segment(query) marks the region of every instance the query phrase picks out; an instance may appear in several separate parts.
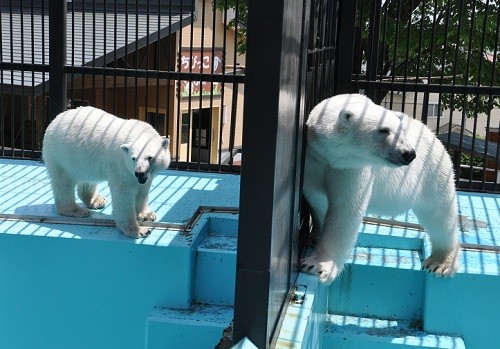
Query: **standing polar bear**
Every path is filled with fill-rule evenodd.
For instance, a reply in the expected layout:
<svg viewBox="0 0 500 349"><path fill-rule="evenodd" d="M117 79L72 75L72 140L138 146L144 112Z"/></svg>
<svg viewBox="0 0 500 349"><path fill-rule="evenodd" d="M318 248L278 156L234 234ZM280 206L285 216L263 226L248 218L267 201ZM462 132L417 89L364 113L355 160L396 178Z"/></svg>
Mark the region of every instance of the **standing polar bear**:
<svg viewBox="0 0 500 349"><path fill-rule="evenodd" d="M424 269L441 276L451 276L458 270L460 250L458 239L458 226L457 205L452 162L442 144L426 126L402 113L391 111L375 104L365 96L352 94L337 96L324 100L313 109L307 122L308 132L304 185L304 195L311 207L313 222L313 230L318 236L316 247L312 254L301 262L301 270L319 275L321 282L331 283L341 271L355 244L364 212L393 216L412 209L427 232L432 245L432 253L423 264Z"/></svg>
<svg viewBox="0 0 500 349"><path fill-rule="evenodd" d="M124 235L134 238L140 238L149 234L148 228L139 225L138 221L154 221L157 217L147 204L149 191L153 178L159 171L167 168L170 164L169 139L160 136L152 126L139 120L125 120L93 107L83 107L62 112L48 126L44 137L42 153L51 182L57 212L62 215L76 217L87 217L90 213L89 209L79 206L75 201L75 185L79 197L88 208L97 209L104 207L106 199L97 192L97 182L108 181L112 198L113 214L117 227Z"/></svg>

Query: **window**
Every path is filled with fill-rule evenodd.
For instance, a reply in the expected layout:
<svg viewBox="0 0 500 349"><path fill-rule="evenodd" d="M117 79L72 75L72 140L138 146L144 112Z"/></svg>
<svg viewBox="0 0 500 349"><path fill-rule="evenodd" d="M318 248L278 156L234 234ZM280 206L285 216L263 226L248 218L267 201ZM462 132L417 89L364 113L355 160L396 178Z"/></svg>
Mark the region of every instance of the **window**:
<svg viewBox="0 0 500 349"><path fill-rule="evenodd" d="M441 117L442 115L442 110L441 106L437 103L432 103L432 102L428 104L428 108L427 115L429 117L435 117L433 118Z"/></svg>
<svg viewBox="0 0 500 349"><path fill-rule="evenodd" d="M69 99L68 97L67 102L67 107L68 109L81 107L83 106L87 106L89 105L88 100L74 99Z"/></svg>
<svg viewBox="0 0 500 349"><path fill-rule="evenodd" d="M169 134L168 131L168 126L165 113L158 112L160 113L152 112L148 111L146 114L146 122L152 125L162 136L166 136Z"/></svg>
<svg viewBox="0 0 500 349"><path fill-rule="evenodd" d="M188 113L183 113L182 116L182 120L181 139L181 143L183 144L187 144L189 139L190 118L190 114Z"/></svg>

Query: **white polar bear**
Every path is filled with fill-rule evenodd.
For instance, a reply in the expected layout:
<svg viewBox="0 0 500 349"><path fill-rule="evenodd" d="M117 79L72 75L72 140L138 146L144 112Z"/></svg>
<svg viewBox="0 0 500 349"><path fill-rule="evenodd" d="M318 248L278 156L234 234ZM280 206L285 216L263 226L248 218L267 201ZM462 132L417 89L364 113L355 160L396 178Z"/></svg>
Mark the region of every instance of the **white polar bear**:
<svg viewBox="0 0 500 349"><path fill-rule="evenodd" d="M150 210L147 203L149 191L153 178L159 171L167 168L170 163L169 138L161 137L151 125L138 120L125 120L93 107L83 107L62 112L48 126L44 137L42 154L46 165L54 195L56 210L61 215L77 217L87 217L91 213L88 209L75 204L75 185L79 197L88 208L96 209L104 207L106 199L97 192L97 182L108 181L112 198L113 214L117 228L127 236L134 238L139 238L148 235L149 231L147 227L139 226L138 221L152 221L156 219L155 213Z"/></svg>
<svg viewBox="0 0 500 349"><path fill-rule="evenodd" d="M438 275L451 276L458 270L460 249L458 241L458 224L456 195L452 162L444 147L431 131L422 123L398 112L393 112L375 104L364 95L340 95L324 100L313 109L307 122L308 127L304 184L304 195L311 207L314 233L318 234L317 244L312 254L301 262L301 270L319 275L321 281L331 283L341 271L355 244L364 212L393 216L412 209L428 233L432 246L432 255L422 264L425 269Z"/></svg>

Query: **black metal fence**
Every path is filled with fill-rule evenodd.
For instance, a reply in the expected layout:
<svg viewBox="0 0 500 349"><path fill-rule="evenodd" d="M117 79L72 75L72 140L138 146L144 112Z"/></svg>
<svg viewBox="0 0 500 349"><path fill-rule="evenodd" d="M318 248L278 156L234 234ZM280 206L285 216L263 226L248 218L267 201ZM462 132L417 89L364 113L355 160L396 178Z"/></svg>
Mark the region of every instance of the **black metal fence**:
<svg viewBox="0 0 500 349"><path fill-rule="evenodd" d="M497 191L500 168L498 140L500 100L499 36L500 14L498 2L487 0L289 0L275 1L253 0L128 0L32 1L0 1L0 57L0 156L38 159L44 130L51 118L68 106L94 105L122 117L142 119L150 123L163 135L170 135L175 167L202 170L239 171L240 151L245 144L242 172L234 335L236 340L246 335L261 348L272 347L296 276L296 265L299 254L299 228L307 229L308 220L299 217L304 138L304 121L310 109L322 99L338 93L363 92L384 106L402 111L424 122L437 133L453 155L460 189Z"/></svg>
<svg viewBox="0 0 500 349"><path fill-rule="evenodd" d="M64 109L87 105L92 105L124 118L136 118L149 122L163 135L171 136L173 167L230 171L239 171L235 157L241 150L245 56L242 42L240 14L229 8L227 1L181 0L153 0L149 1L129 0L31 1L12 0L1 1L0 34L2 41L0 47L0 157L39 158L44 130L52 118Z"/></svg>
<svg viewBox="0 0 500 349"><path fill-rule="evenodd" d="M453 157L458 187L463 190L498 191L500 187L499 129L500 125L500 5L496 1L424 0L359 0L355 2L340 1L341 6L352 7L346 17L340 16L342 24L339 28L340 35L347 32L348 40L340 45L338 66L351 72L353 77L348 82L337 80L343 91L364 92L376 102L391 109L400 110L426 123L446 145Z"/></svg>
<svg viewBox="0 0 500 349"><path fill-rule="evenodd" d="M284 312L292 294L297 275L297 262L303 250L304 242L299 231L307 233L309 220L300 200L304 154L305 131L304 126L307 113L321 100L334 94L335 76L337 13L337 1L330 0L300 1L291 0L270 2L262 0L249 2L249 21L247 75L245 88L244 159L242 170L234 328L234 339L238 340L247 335L258 348L272 348L276 342Z"/></svg>
<svg viewBox="0 0 500 349"><path fill-rule="evenodd" d="M291 1L281 1L272 5L256 0L249 9L249 47L245 112L245 163L242 174L237 289L235 315L235 339L248 335L260 348L272 347L295 277L295 266L300 250L297 246L300 225L308 230L307 215L296 217L301 205L295 198L300 189L301 159L303 155L303 125L304 117L317 102L334 94L354 92L365 93L375 101L391 109L400 110L426 123L446 145L453 157L457 175L457 187L467 190L498 191L499 165L498 139L500 83L499 58L499 5L494 1L427 0L339 0L306 0L301 4ZM273 23L264 19L273 12ZM302 36L290 28L302 28ZM308 42L298 46L299 37ZM265 126L269 129L264 133L258 132ZM302 57L307 46L307 60ZM290 151L290 146L295 148L295 157ZM258 49L251 42L262 44ZM292 107L298 108L295 113L290 112Z"/></svg>

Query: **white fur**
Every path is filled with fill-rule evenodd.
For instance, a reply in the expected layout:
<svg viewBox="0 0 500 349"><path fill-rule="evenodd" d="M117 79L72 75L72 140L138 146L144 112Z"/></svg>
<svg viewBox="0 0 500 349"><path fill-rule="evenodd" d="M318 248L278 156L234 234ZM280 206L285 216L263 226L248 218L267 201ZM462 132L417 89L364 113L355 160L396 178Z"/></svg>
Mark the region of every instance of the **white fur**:
<svg viewBox="0 0 500 349"><path fill-rule="evenodd" d="M422 123L398 112L393 112L375 104L364 95L340 95L324 100L313 109L308 120L308 140L306 154L304 193L312 211L314 233L318 235L318 241L313 254L302 261L300 269L319 275L321 281L331 283L341 271L355 244L359 228L365 212L393 216L412 209L428 233L432 246L432 254L424 263L424 268L439 275L452 276L458 268L459 256L457 204L452 162L444 147L431 131ZM408 166L412 154L417 156Z"/></svg>
<svg viewBox="0 0 500 349"><path fill-rule="evenodd" d="M139 226L138 220L155 220L157 215L148 208L147 200L153 177L161 170L165 169L170 165L169 139L160 136L148 123L137 120L125 120L93 107L83 107L62 112L48 126L44 137L43 148L43 156L51 182L57 211L61 215L77 217L87 217L91 212L75 203L75 185L79 197L88 208L102 208L107 200L97 192L97 182L108 181L112 197L113 215L118 229L127 236L137 238L146 236L149 232L148 228Z"/></svg>

